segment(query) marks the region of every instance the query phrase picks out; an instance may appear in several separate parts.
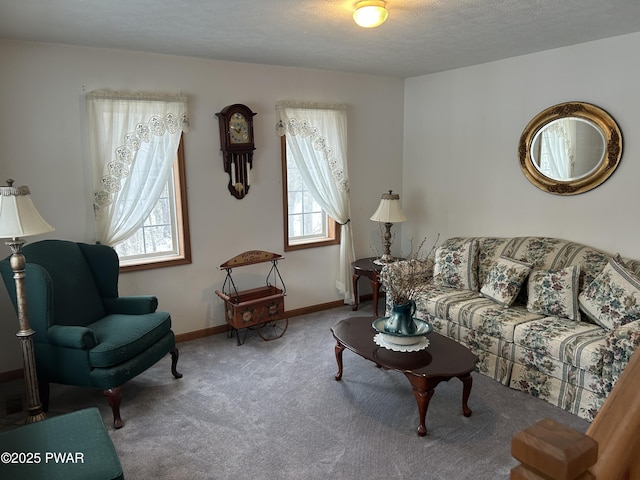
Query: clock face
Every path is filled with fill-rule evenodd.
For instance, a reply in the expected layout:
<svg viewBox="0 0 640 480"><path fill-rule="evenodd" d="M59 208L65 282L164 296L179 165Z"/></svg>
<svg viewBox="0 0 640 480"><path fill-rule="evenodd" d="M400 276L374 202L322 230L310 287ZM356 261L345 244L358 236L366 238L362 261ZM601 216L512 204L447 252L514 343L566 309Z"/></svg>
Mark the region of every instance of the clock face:
<svg viewBox="0 0 640 480"><path fill-rule="evenodd" d="M234 144L240 144L249 143L249 126L246 118L240 113L234 113L231 118L229 122L229 134L230 142Z"/></svg>

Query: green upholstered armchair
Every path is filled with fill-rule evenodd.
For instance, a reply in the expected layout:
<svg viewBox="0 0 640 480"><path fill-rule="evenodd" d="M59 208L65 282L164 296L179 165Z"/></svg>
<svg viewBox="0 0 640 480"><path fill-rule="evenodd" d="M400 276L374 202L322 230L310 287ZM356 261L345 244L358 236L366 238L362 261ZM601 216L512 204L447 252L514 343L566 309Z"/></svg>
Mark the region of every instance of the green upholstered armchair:
<svg viewBox="0 0 640 480"><path fill-rule="evenodd" d="M123 384L155 364L169 352L172 357L171 372L176 379L182 376L176 369L178 355L169 312L157 312L157 298L153 296L118 297L119 260L112 247L57 240L45 240L26 245L23 249L27 264L25 269L26 279L27 305L31 326L35 332L33 337L39 388L44 410L49 406L49 382L102 389L113 411L115 429L123 425L120 415L121 390ZM0 262L0 271L14 306L16 306L16 293L11 266L8 257Z"/></svg>

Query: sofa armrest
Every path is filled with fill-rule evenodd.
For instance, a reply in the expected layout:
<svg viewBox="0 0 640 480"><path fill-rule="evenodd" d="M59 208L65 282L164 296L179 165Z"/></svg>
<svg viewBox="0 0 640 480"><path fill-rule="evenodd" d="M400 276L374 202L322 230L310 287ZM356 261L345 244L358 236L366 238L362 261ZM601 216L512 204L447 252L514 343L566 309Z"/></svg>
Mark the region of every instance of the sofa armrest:
<svg viewBox="0 0 640 480"><path fill-rule="evenodd" d="M50 343L55 346L85 350L89 350L97 345L97 340L93 331L87 327L77 326L73 326L53 325L47 331L47 337Z"/></svg>
<svg viewBox="0 0 640 480"><path fill-rule="evenodd" d="M627 365L631 357L640 345L640 319L616 328L609 332L606 339L605 350L603 356L603 364L602 377L605 390L609 393Z"/></svg>
<svg viewBox="0 0 640 480"><path fill-rule="evenodd" d="M151 313L155 312L158 306L158 301L156 296L150 295L144 295L140 296L132 296L122 297L103 299L104 306L108 314L122 314L135 315Z"/></svg>

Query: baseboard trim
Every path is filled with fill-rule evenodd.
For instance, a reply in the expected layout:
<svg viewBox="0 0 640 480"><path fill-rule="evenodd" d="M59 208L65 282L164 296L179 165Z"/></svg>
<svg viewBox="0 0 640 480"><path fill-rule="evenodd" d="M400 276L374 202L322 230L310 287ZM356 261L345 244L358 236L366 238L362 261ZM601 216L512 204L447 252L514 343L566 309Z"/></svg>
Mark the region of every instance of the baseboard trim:
<svg viewBox="0 0 640 480"><path fill-rule="evenodd" d="M176 335L176 342L179 343L202 338L227 332L227 326L226 324ZM342 300L329 302L300 308L287 311L287 318L291 319L295 317L343 306L346 306ZM18 379L23 378L23 370L19 369L14 371L0 372L0 382L6 382ZM363 295L361 299L366 299L367 295Z"/></svg>
<svg viewBox="0 0 640 480"><path fill-rule="evenodd" d="M219 325L221 326L209 327L204 329L180 334L176 334L175 338L177 343L194 340L207 337L213 335L224 333L227 331L226 325Z"/></svg>
<svg viewBox="0 0 640 480"><path fill-rule="evenodd" d="M16 369L18 370L14 370L5 372L0 372L0 383L2 382L6 382L15 380L20 379L24 377L23 370L24 369Z"/></svg>
<svg viewBox="0 0 640 480"><path fill-rule="evenodd" d="M294 317L313 313L343 306L347 306L346 305L343 300L335 301L324 303L287 311L288 318L290 319Z"/></svg>
<svg viewBox="0 0 640 480"><path fill-rule="evenodd" d="M176 335L176 342L180 343L185 341L189 341L227 332L227 324L213 327L209 327L204 329ZM291 319L295 317L339 307L345 305L343 300L336 301L319 304L286 311L287 318Z"/></svg>

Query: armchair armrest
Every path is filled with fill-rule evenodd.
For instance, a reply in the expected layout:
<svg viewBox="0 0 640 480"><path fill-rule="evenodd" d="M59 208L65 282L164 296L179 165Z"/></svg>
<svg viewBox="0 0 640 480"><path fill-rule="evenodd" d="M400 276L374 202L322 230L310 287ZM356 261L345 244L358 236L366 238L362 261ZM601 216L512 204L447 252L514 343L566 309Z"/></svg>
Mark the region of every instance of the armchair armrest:
<svg viewBox="0 0 640 480"><path fill-rule="evenodd" d="M86 350L89 350L97 345L97 340L93 331L87 327L79 326L74 326L52 325L47 331L47 338L51 344L56 346Z"/></svg>
<svg viewBox="0 0 640 480"><path fill-rule="evenodd" d="M112 314L127 314L131 315L152 313L156 311L158 304L157 296L147 295L141 296L132 296L102 299L107 313Z"/></svg>
<svg viewBox="0 0 640 480"><path fill-rule="evenodd" d="M640 346L640 319L615 328L609 332L606 339L605 350L603 356L603 364L602 377L605 390L609 393L629 362L633 354Z"/></svg>

